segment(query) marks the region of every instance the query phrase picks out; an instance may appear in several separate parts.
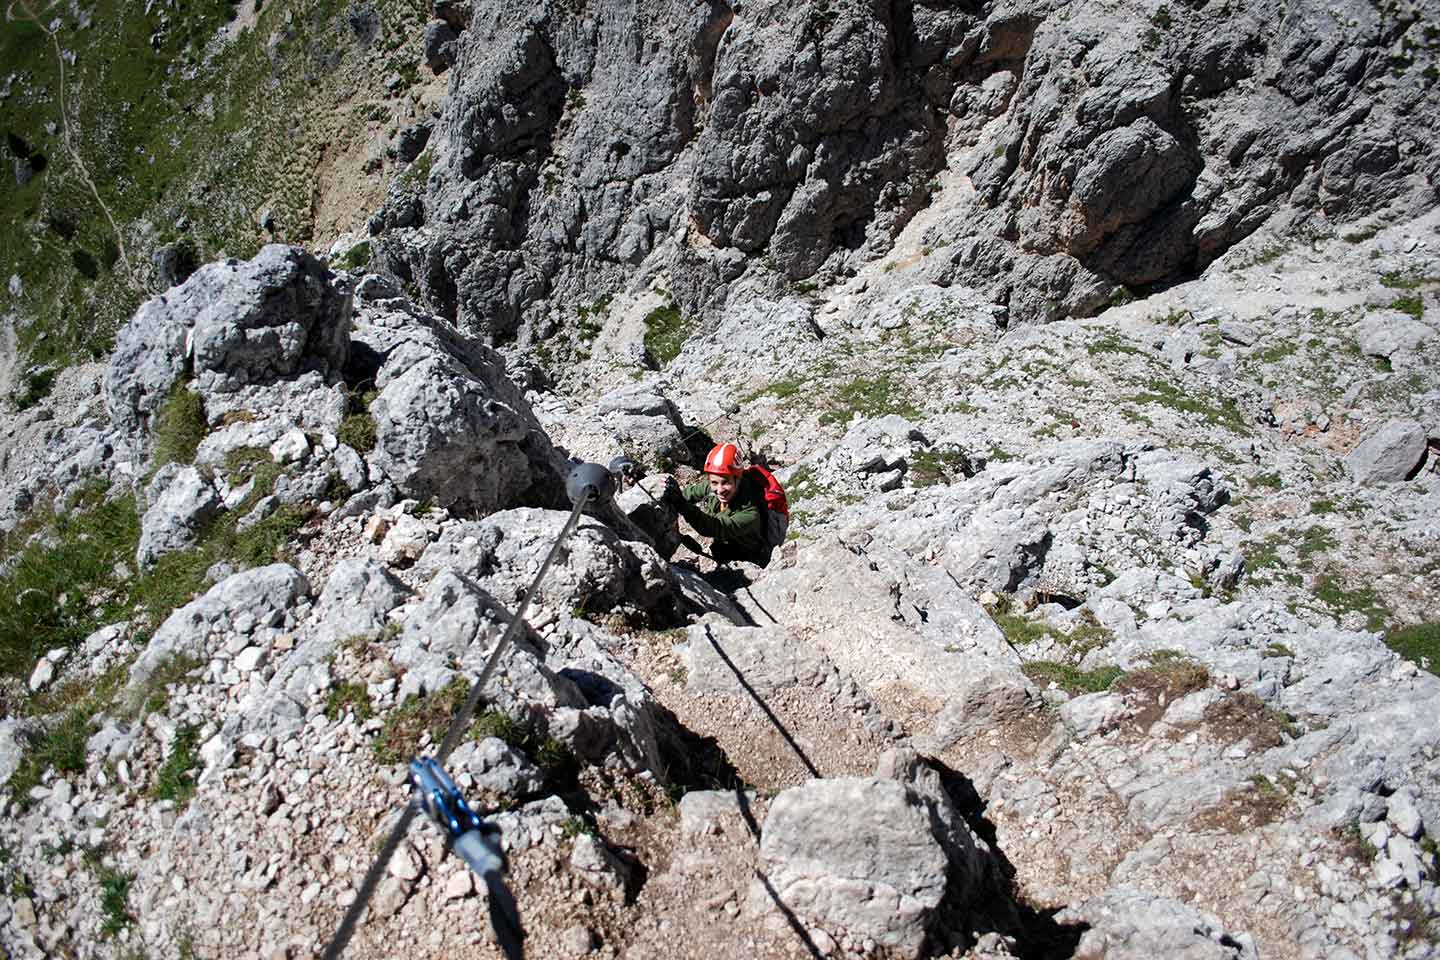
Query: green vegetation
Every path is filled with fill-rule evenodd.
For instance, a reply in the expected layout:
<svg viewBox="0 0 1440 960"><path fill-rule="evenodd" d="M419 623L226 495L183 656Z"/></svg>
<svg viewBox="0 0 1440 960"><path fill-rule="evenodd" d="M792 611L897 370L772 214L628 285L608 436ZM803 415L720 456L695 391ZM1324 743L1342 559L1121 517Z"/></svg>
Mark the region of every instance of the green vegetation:
<svg viewBox="0 0 1440 960"><path fill-rule="evenodd" d="M1405 270L1389 271L1381 275L1380 280L1383 286L1393 289L1412 290L1419 288L1424 283L1424 278L1411 271Z"/></svg>
<svg viewBox="0 0 1440 960"><path fill-rule="evenodd" d="M1161 649L1150 654L1148 665L1131 671L1125 675L1118 685L1121 689L1145 692L1157 697L1162 693L1166 702L1204 688L1209 684L1210 676L1205 666L1181 651Z"/></svg>
<svg viewBox="0 0 1440 960"><path fill-rule="evenodd" d="M373 451L378 441L377 424L373 416L368 411L348 414L343 418L336 431L337 439L363 455Z"/></svg>
<svg viewBox="0 0 1440 960"><path fill-rule="evenodd" d="M347 712L352 713L357 721L363 722L374 715L374 709L366 685L358 682L344 681L335 684L329 692L324 710L325 715L331 722L341 720Z"/></svg>
<svg viewBox="0 0 1440 960"><path fill-rule="evenodd" d="M128 911L128 896L134 878L133 874L123 873L112 868L101 868L97 878L101 891L101 906L104 917L102 931L106 937L113 937L134 923L135 918Z"/></svg>
<svg viewBox="0 0 1440 960"><path fill-rule="evenodd" d="M693 332L694 322L683 317L677 305L670 303L650 311L644 318L645 333L644 346L662 366L673 360L680 352L684 344Z"/></svg>
<svg viewBox="0 0 1440 960"><path fill-rule="evenodd" d="M450 720L459 709L468 694L469 686L463 677L458 677L444 689L410 697L388 714L372 745L376 759L382 763L397 763L406 761L415 754L424 735L428 733L432 742L438 740Z"/></svg>
<svg viewBox="0 0 1440 960"><path fill-rule="evenodd" d="M1146 384L1148 391L1130 398L1131 402L1139 404L1155 404L1167 407L1188 417L1194 417L1209 425L1224 428L1241 435L1249 435L1250 429L1233 400L1221 396L1214 405L1190 394L1176 385L1165 380L1153 379Z"/></svg>
<svg viewBox="0 0 1440 960"><path fill-rule="evenodd" d="M60 720L31 740L21 762L7 785L13 802L23 807L28 806L30 790L39 784L45 771L52 768L61 773L80 774L85 773L85 746L88 739L95 731L90 710L82 706L73 709Z"/></svg>
<svg viewBox="0 0 1440 960"><path fill-rule="evenodd" d="M139 535L139 517L132 496L106 501L104 488L92 485L59 510L36 508L27 527L13 532L0 556L12 559L10 565L0 577L0 595L8 599L0 608L0 674L27 679L39 656L50 649L74 646L99 627L120 617L108 619L109 609L92 607L89 598L111 596L127 586L115 570L117 564L132 562ZM11 543L23 543L26 533L44 529L46 534L12 550Z"/></svg>
<svg viewBox="0 0 1440 960"><path fill-rule="evenodd" d="M1109 689L1124 673L1118 666L1107 666L1085 672L1074 666L1052 661L1033 661L1022 665L1022 672L1030 679L1040 685L1047 685L1052 682L1065 691L1074 694L1101 692Z"/></svg>
<svg viewBox="0 0 1440 960"><path fill-rule="evenodd" d="M1424 306L1423 297L1418 293L1413 293L1396 299L1390 304L1391 308L1407 314L1418 320L1422 318L1424 313Z"/></svg>
<svg viewBox="0 0 1440 960"><path fill-rule="evenodd" d="M169 463L192 464L198 448L209 430L201 396L191 391L184 382L176 384L168 398L158 410L153 435L152 471Z"/></svg>
<svg viewBox="0 0 1440 960"><path fill-rule="evenodd" d="M847 423L857 414L868 419L894 413L910 419L920 416L919 410L903 396L903 388L886 376L872 377L858 376L839 388L832 401L839 405L828 410L820 417L820 423L830 425L842 425Z"/></svg>
<svg viewBox="0 0 1440 960"><path fill-rule="evenodd" d="M1403 627L1389 631L1386 637L1386 644L1399 655L1434 674L1440 675L1440 623L1429 622Z"/></svg>
<svg viewBox="0 0 1440 960"><path fill-rule="evenodd" d="M1283 488L1284 484L1281 476L1277 473L1266 473L1254 476L1250 480L1251 484L1258 487L1264 487L1275 490L1279 490Z"/></svg>
<svg viewBox="0 0 1440 960"><path fill-rule="evenodd" d="M1104 354L1138 355L1143 354L1142 350L1116 332L1107 330L1096 339L1086 344L1086 351L1088 355L1093 356Z"/></svg>
<svg viewBox="0 0 1440 960"><path fill-rule="evenodd" d="M976 472L973 465L963 450L951 447L931 447L912 455L909 465L910 478L915 486L920 487L953 483L973 476Z"/></svg>
<svg viewBox="0 0 1440 960"><path fill-rule="evenodd" d="M1313 591L1314 596L1338 615L1355 612L1365 616L1366 630L1381 630L1390 618L1390 612L1379 599L1375 591L1369 587L1362 587L1348 591L1332 573L1326 572L1317 577Z"/></svg>
<svg viewBox="0 0 1440 960"><path fill-rule="evenodd" d="M480 714L472 722L467 735L473 740L494 737L502 740L511 747L525 754L541 769L549 780L562 780L574 775L578 763L568 748L553 738L543 735L533 728L514 719L502 711L492 710Z"/></svg>
<svg viewBox="0 0 1440 960"><path fill-rule="evenodd" d="M199 729L193 725L183 724L177 728L165 762L158 771L149 793L154 799L174 801L183 806L194 795L196 770L199 764Z"/></svg>
<svg viewBox="0 0 1440 960"><path fill-rule="evenodd" d="M368 265L371 257L371 245L369 240L363 240L345 251L331 266L336 270L358 270Z"/></svg>
<svg viewBox="0 0 1440 960"><path fill-rule="evenodd" d="M26 373L22 379L21 387L14 396L13 400L17 411L24 411L40 403L51 391L58 371L53 368L45 367Z"/></svg>
<svg viewBox="0 0 1440 960"><path fill-rule="evenodd" d="M149 254L163 244L189 245L199 263L221 254L252 256L264 239L253 214L263 206L275 240L310 240L315 215L311 193L321 148L341 128L331 107L353 94L357 59L392 60L378 65L413 77L416 56L397 47L418 48L426 15L418 4L379 5L380 35L367 46L344 23L345 5L336 0L313 0L301 10L282 4L257 4L258 24L223 41L218 32L236 16L233 0L182 0L150 5L100 0L83 8L14 3L0 36L0 60L11 79L0 102L0 126L7 142L6 187L0 189L0 277L21 276L24 292L15 301L21 350L31 362L65 364L103 355L115 330L155 288ZM11 160L18 160L21 177L12 177Z"/></svg>

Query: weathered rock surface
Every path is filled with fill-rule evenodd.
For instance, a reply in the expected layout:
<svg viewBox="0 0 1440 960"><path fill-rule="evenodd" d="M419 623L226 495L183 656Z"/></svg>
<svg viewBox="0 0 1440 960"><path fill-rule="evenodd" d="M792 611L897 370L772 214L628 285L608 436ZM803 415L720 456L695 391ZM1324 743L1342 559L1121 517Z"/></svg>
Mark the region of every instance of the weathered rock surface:
<svg viewBox="0 0 1440 960"><path fill-rule="evenodd" d="M150 505L142 518L140 539L135 560L141 569L150 569L160 555L188 547L197 541L205 524L219 512L221 500L217 491L195 468L169 464L158 471L147 490Z"/></svg>
<svg viewBox="0 0 1440 960"><path fill-rule="evenodd" d="M1359 483L1388 483L1406 480L1418 470L1426 455L1425 429L1417 422L1395 420L1383 424L1358 445L1346 459L1346 466Z"/></svg>
<svg viewBox="0 0 1440 960"><path fill-rule="evenodd" d="M1081 939L1075 956L1087 960L1138 960L1163 956L1199 960L1258 960L1259 955L1249 935L1229 933L1219 920L1176 901L1131 889L1120 888L1063 911L1062 922L1084 922L1090 926Z"/></svg>
<svg viewBox="0 0 1440 960"><path fill-rule="evenodd" d="M251 261L227 261L204 266L181 286L147 302L121 331L106 376L106 402L115 426L129 433L150 426L153 415L182 376L193 375L201 392L232 393L248 385L268 383L313 369L324 376L337 375L347 361L350 296L337 289L323 263L300 248L270 244Z"/></svg>
<svg viewBox="0 0 1440 960"><path fill-rule="evenodd" d="M762 830L759 865L746 902L750 910L761 913L784 910L837 936L846 934L869 939L898 956L919 957L951 878L951 835L968 836L968 828L954 816L948 822L938 815L944 809L929 805L901 780L875 778L819 779L783 792L773 800ZM952 868L966 876L953 894L963 903L983 871L972 838L967 855Z"/></svg>
<svg viewBox="0 0 1440 960"><path fill-rule="evenodd" d="M373 381L379 393L369 408L376 427L376 449L369 457L375 474L391 481L403 495L423 500L429 498L458 513L487 512L523 503L549 506L561 503L562 462L519 391L506 377L504 360L490 348L460 335L443 322L404 310L361 310L356 338L378 365Z"/></svg>

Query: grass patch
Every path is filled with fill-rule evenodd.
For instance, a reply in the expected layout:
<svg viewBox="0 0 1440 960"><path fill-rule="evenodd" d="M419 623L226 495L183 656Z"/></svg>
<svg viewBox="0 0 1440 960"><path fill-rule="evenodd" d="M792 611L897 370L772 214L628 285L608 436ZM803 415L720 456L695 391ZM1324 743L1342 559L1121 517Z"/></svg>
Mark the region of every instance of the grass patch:
<svg viewBox="0 0 1440 960"><path fill-rule="evenodd" d="M1209 425L1223 428L1240 435L1248 435L1251 431L1233 400L1221 397L1215 405L1191 395L1174 384L1164 380L1152 379L1146 385L1148 390L1128 399L1135 404L1155 404L1167 407L1189 418L1195 418Z"/></svg>
<svg viewBox="0 0 1440 960"><path fill-rule="evenodd" d="M1375 591L1369 587L1362 587L1352 590L1346 589L1334 575L1327 572L1317 577L1312 595L1340 616L1353 612L1362 614L1365 618L1367 630L1381 630L1390 618L1390 612L1379 599Z"/></svg>
<svg viewBox="0 0 1440 960"><path fill-rule="evenodd" d="M52 768L58 772L79 775L85 772L85 746L88 739L95 731L91 710L85 705L71 710L59 721L32 739L18 767L9 780L8 786L12 801L23 808L28 807L30 790L39 785L45 772Z"/></svg>
<svg viewBox="0 0 1440 960"><path fill-rule="evenodd" d="M19 391L14 395L13 400L17 411L24 411L33 407L49 395L58 372L54 367L46 367L26 373Z"/></svg>
<svg viewBox="0 0 1440 960"><path fill-rule="evenodd" d="M1257 475L1249 480L1253 486L1266 488L1276 490L1280 490L1285 486L1282 477L1277 473L1266 473Z"/></svg>
<svg viewBox="0 0 1440 960"><path fill-rule="evenodd" d="M367 454L374 450L378 440L378 433L376 421L369 411L349 414L343 418L336 431L337 439L362 455Z"/></svg>
<svg viewBox="0 0 1440 960"><path fill-rule="evenodd" d="M342 719L347 712L352 713L357 721L362 723L374 715L374 710L366 684L346 681L337 683L329 692L324 710L325 716L332 722Z"/></svg>
<svg viewBox="0 0 1440 960"><path fill-rule="evenodd" d="M1204 720L1216 735L1230 745L1248 739L1254 751L1268 750L1284 743L1287 737L1293 739L1299 734L1292 717L1270 707L1256 695L1247 691L1229 693L1205 709Z"/></svg>
<svg viewBox="0 0 1440 960"><path fill-rule="evenodd" d="M195 794L198 763L199 729L193 725L183 724L176 729L169 753L163 765L159 769L150 790L150 797L159 800L171 800L182 806Z"/></svg>
<svg viewBox="0 0 1440 960"><path fill-rule="evenodd" d="M1072 665L1051 661L1033 661L1022 665L1022 672L1032 681L1043 687L1053 683L1061 689L1073 695L1107 691L1125 673L1117 666L1107 666L1088 671L1083 671Z"/></svg>
<svg viewBox="0 0 1440 960"><path fill-rule="evenodd" d="M184 383L178 383L158 411L152 433L152 472L171 462L186 464L193 462L199 445L209 431L201 395L188 389Z"/></svg>
<svg viewBox="0 0 1440 960"><path fill-rule="evenodd" d="M1380 276L1380 281L1383 286L1393 289L1412 290L1419 288L1423 282L1423 278L1410 271L1402 270L1385 272Z"/></svg>
<svg viewBox="0 0 1440 960"><path fill-rule="evenodd" d="M383 764L405 762L415 755L425 734L429 733L431 742L437 741L468 695L469 683L462 677L457 677L445 689L411 697L388 714L372 745L376 759Z"/></svg>
<svg viewBox="0 0 1440 960"><path fill-rule="evenodd" d="M371 256L371 245L369 240L364 240L348 248L331 266L336 270L355 270L363 268L369 264Z"/></svg>
<svg viewBox="0 0 1440 960"><path fill-rule="evenodd" d="M910 458L909 475L913 484L918 487L948 484L973 477L976 471L968 456L959 448L946 446L929 448L918 452Z"/></svg>
<svg viewBox="0 0 1440 960"><path fill-rule="evenodd" d="M45 532L16 552L4 551L12 561L0 579L0 595L8 599L0 609L0 673L26 680L40 655L53 648L74 646L99 627L122 617L110 617L112 606L103 600L124 588L115 565L132 562L140 531L140 519L133 496L106 501L102 485L91 485L60 510L38 509L25 529ZM102 601L97 608L91 598Z"/></svg>
<svg viewBox="0 0 1440 960"><path fill-rule="evenodd" d="M1149 665L1128 672L1116 687L1125 692L1135 691L1146 695L1158 702L1162 699L1167 704L1190 693L1206 688L1210 681L1210 674L1205 666L1181 651L1169 650L1157 650L1149 656Z"/></svg>
<svg viewBox="0 0 1440 960"><path fill-rule="evenodd" d="M1144 351L1119 334L1112 331L1106 331L1096 339L1087 343L1085 348L1088 355L1093 356L1105 354L1136 355L1145 353Z"/></svg>
<svg viewBox="0 0 1440 960"><path fill-rule="evenodd" d="M101 893L101 906L103 915L102 932L108 938L113 937L134 923L135 919L128 909L128 898L134 875L109 868L101 868L97 878Z"/></svg>
<svg viewBox="0 0 1440 960"><path fill-rule="evenodd" d="M1431 622L1402 627L1388 632L1386 638L1386 644L1399 655L1431 673L1440 674L1440 641L1440 623Z"/></svg>
<svg viewBox="0 0 1440 960"><path fill-rule="evenodd" d="M1391 308L1411 316L1418 320L1422 318L1424 313L1423 297L1418 293L1415 293L1399 297L1390 304Z"/></svg>
<svg viewBox="0 0 1440 960"><path fill-rule="evenodd" d="M670 303L650 311L643 320L646 331L643 340L645 347L661 366L667 364L678 355L693 331L694 323L683 317L678 306Z"/></svg>
<svg viewBox="0 0 1440 960"><path fill-rule="evenodd" d="M857 377L841 387L835 393L832 402L839 405L820 416L820 423L827 425L845 425L857 414L867 419L895 413L905 418L917 418L921 413L903 394L903 388L886 376L873 377Z"/></svg>

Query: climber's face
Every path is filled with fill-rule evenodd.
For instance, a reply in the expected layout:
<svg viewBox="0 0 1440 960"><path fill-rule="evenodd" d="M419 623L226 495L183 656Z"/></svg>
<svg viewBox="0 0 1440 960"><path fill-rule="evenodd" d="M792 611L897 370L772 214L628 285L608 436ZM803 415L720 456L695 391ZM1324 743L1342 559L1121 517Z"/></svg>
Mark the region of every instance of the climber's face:
<svg viewBox="0 0 1440 960"><path fill-rule="evenodd" d="M712 474L707 474L708 481L712 492L722 504L728 507L736 492L738 484L738 477L730 475Z"/></svg>

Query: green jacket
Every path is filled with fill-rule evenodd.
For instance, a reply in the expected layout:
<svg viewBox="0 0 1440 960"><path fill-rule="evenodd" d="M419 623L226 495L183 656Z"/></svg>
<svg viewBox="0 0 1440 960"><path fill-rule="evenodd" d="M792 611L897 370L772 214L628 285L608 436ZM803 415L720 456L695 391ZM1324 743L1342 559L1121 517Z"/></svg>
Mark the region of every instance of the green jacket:
<svg viewBox="0 0 1440 960"><path fill-rule="evenodd" d="M766 510L760 485L751 474L743 474L729 510L722 510L720 500L711 492L708 481L686 486L681 492L684 502L678 505L678 510L688 523L701 535L713 538L711 553L716 562L742 561L764 566L768 564L772 549L766 535Z"/></svg>

